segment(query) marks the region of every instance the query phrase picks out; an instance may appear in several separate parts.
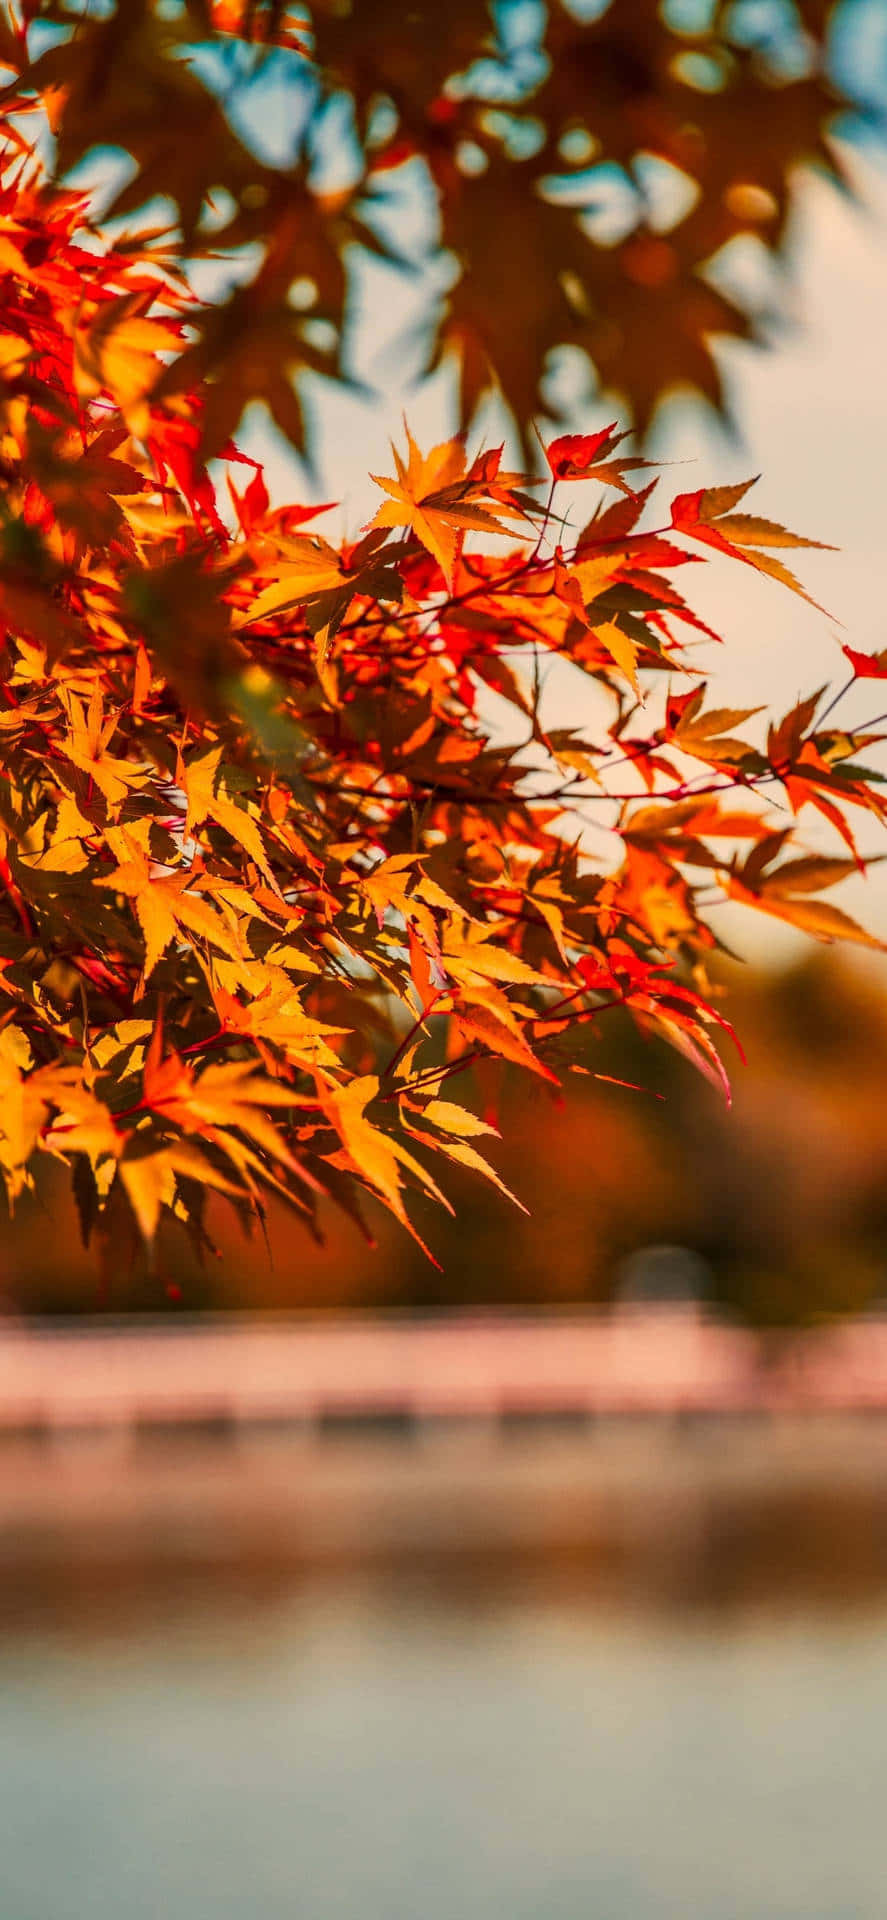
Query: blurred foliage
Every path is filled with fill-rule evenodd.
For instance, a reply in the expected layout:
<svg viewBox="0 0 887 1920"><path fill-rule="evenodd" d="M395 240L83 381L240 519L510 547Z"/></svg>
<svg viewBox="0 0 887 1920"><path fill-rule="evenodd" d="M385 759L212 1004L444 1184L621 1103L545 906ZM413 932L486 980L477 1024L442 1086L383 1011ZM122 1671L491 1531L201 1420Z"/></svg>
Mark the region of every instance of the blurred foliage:
<svg viewBox="0 0 887 1920"><path fill-rule="evenodd" d="M836 60L837 43L865 32L869 7L821 0L612 0L610 5L518 0L317 1L293 7L256 0L134 0L95 7L78 0L24 0L0 35L0 55L14 75L6 99L23 108L50 94L60 175L110 151L109 217L122 222L157 200L193 259L227 263L229 297L193 314L192 344L174 376L183 389L208 378L207 441L221 447L251 399L266 401L281 431L300 447L307 432L298 390L303 373L346 378L361 259L369 252L402 268L402 298L391 292L391 333L397 336L423 274L431 308L420 349L424 373L445 354L457 361L463 425L489 391L500 390L524 434L545 405L544 378L557 348L576 348L644 430L662 396L678 387L724 404L713 341L754 337L758 321L740 290L749 260L782 253L799 166L811 162L838 183L843 171L832 138L836 125L878 120L865 61Z"/></svg>
<svg viewBox="0 0 887 1920"><path fill-rule="evenodd" d="M109 1291L100 1291L95 1263L77 1251L77 1224L68 1200L52 1184L27 1200L5 1240L2 1272L7 1310L67 1312L217 1308L325 1310L385 1307L432 1310L447 1306L559 1306L616 1299L639 1272L661 1270L657 1251L679 1248L696 1257L703 1299L758 1326L800 1325L883 1301L887 1276L887 1142L883 1126L883 1088L887 1065L887 1003L880 974L827 954L777 976L743 971L729 983L748 1047L749 1065L736 1073L732 1113L686 1063L628 1023L599 1033L597 1071L645 1081L647 1092L590 1080L572 1084L568 1102L545 1087L508 1087L510 1127L495 1156L502 1177L532 1206L529 1219L485 1195L465 1176L454 1183L455 1221L432 1220L428 1232L444 1270L438 1273L377 1210L375 1252L332 1218L325 1253L296 1233L282 1207L270 1213L268 1249L217 1221L220 1256L202 1269L167 1242L155 1274L119 1275ZM475 1090L490 1108L504 1090L487 1062Z"/></svg>

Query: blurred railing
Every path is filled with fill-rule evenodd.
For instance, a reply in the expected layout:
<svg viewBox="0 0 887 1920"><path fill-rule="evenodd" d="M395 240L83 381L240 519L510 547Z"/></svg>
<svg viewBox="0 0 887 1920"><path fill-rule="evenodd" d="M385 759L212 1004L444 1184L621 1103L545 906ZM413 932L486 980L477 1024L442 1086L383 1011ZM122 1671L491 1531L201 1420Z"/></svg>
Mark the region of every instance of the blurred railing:
<svg viewBox="0 0 887 1920"><path fill-rule="evenodd" d="M168 1425L222 1430L272 1423L313 1426L379 1422L392 1425L464 1419L521 1420L639 1414L668 1415L887 1410L887 1319L863 1318L790 1335L764 1336L705 1317L694 1306L633 1306L606 1315L457 1317L440 1320L355 1317L331 1321L239 1316L163 1323L11 1323L0 1329L0 1433L38 1435L96 1429L137 1430Z"/></svg>

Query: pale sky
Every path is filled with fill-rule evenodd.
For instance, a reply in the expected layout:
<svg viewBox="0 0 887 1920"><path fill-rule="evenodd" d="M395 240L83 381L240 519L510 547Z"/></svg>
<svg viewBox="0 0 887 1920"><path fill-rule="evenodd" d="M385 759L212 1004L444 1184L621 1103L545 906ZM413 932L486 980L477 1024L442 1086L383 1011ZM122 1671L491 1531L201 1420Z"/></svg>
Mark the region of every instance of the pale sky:
<svg viewBox="0 0 887 1920"><path fill-rule="evenodd" d="M680 463L662 482L674 492L763 474L748 506L810 537L832 541L840 552L787 555L806 586L836 617L829 621L786 591L741 566L715 563L685 576L691 602L729 642L694 656L708 670L717 704L768 704L783 713L800 695L828 681L836 689L847 677L839 638L864 651L887 647L887 498L881 472L887 440L887 166L848 148L845 154L860 192L855 206L816 176L802 181L793 229L787 302L799 319L767 352L729 342L721 352L741 444L735 444L694 409L672 405L662 420L652 452ZM414 435L426 446L452 431L446 378L409 390L390 376L377 399L331 394L319 410L316 450L322 497L341 503L320 526L354 533L381 498L367 474L391 472L389 437L401 437L401 413L406 409ZM728 938L758 958L785 958L797 947L796 937L769 920L727 906L716 922ZM296 458L255 422L251 438L267 459L269 481L277 498L310 497ZM852 880L840 894L841 903L887 939L887 863L866 882ZM887 684L869 683L856 689L838 710L840 720L858 723L887 709ZM391 274L378 285L379 338L406 303L407 289ZM858 841L864 852L887 852L887 832L860 815ZM598 426L613 417L614 405L605 401L578 410L575 429ZM502 437L502 424L491 417L483 429L486 440ZM367 335L377 323L370 312Z"/></svg>

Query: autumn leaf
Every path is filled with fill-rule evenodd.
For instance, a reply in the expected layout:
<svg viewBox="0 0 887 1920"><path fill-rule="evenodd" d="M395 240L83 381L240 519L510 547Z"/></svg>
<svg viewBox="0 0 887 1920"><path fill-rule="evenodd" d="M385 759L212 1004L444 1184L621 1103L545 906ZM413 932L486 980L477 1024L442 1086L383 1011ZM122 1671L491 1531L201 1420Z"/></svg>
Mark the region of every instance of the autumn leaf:
<svg viewBox="0 0 887 1920"><path fill-rule="evenodd" d="M814 548L828 550L823 543L792 534L776 522L732 510L755 483L753 479L734 486L700 490L678 496L672 502L672 526L678 531L745 563L785 584L819 611L823 611L785 566L762 548Z"/></svg>
<svg viewBox="0 0 887 1920"><path fill-rule="evenodd" d="M438 1131L431 1133L411 1119L406 1123L411 1136L457 1164L479 1174L494 1186L525 1215L530 1211L515 1195L487 1160L461 1136L470 1131L478 1133L495 1131L478 1123L473 1130L464 1123L474 1118L455 1108L457 1119L455 1126L450 1125L440 1116L450 1103L432 1101L425 1108L421 1116L422 1121L433 1120Z"/></svg>
<svg viewBox="0 0 887 1920"><path fill-rule="evenodd" d="M843 645L842 650L852 667L856 678L887 678L887 648L874 654L867 654Z"/></svg>
<svg viewBox="0 0 887 1920"><path fill-rule="evenodd" d="M411 925L407 928L411 977L419 999L423 1014L428 1014L442 993L447 990L448 980L436 942L430 951Z"/></svg>
<svg viewBox="0 0 887 1920"><path fill-rule="evenodd" d="M101 305L92 315L87 308L82 312L75 333L74 379L80 398L91 399L103 393L111 395L131 430L144 439L151 428L148 398L156 384L162 363L161 355L178 351L182 342L182 325L150 313L149 308L161 290L159 280L154 288Z"/></svg>
<svg viewBox="0 0 887 1920"><path fill-rule="evenodd" d="M465 449L460 440L444 442L424 457L405 424L409 457L406 463L392 444L397 479L370 476L391 498L378 509L369 526L373 528L408 527L438 563L450 587L466 530L499 533L508 531L501 518L502 510L524 519L524 509L501 497L502 490L484 466L466 471Z"/></svg>
<svg viewBox="0 0 887 1920"><path fill-rule="evenodd" d="M731 734L730 729L743 724L760 712L762 708L702 710L707 687L704 682L686 695L669 697L666 713L665 737L682 751L713 765L743 764L755 751L746 740Z"/></svg>
<svg viewBox="0 0 887 1920"><path fill-rule="evenodd" d="M200 894L200 881L194 882L187 871L158 874L143 847L125 829L121 831L121 848L127 856L109 875L98 878L95 884L131 899L144 942L143 984L147 981L172 940L178 936L195 936L234 956L238 951L229 930Z"/></svg>
<svg viewBox="0 0 887 1920"><path fill-rule="evenodd" d="M49 1096L41 1093L39 1078L28 1070L34 1065L30 1048L21 1030L7 1025L0 1032L0 1171L5 1182L8 1199L12 1203L30 1182L28 1168L49 1111Z"/></svg>
<svg viewBox="0 0 887 1920"><path fill-rule="evenodd" d="M60 747L68 761L87 775L103 794L114 818L130 791L144 784L146 768L108 753L108 747L117 728L119 715L112 713L105 716L101 687L97 683L92 687L88 709L64 684L59 691L69 721L69 730Z"/></svg>
<svg viewBox="0 0 887 1920"><path fill-rule="evenodd" d="M501 1002L491 1003L492 996L462 993L453 1013L453 1025L469 1049L478 1042L484 1050L526 1069L555 1085L559 1084L556 1076L536 1054L513 1016L504 1015Z"/></svg>
<svg viewBox="0 0 887 1920"><path fill-rule="evenodd" d="M273 582L259 593L236 623L242 626L309 604L319 596L347 594L345 606L355 590L349 579L339 554L320 536L291 534L275 558Z"/></svg>
<svg viewBox="0 0 887 1920"><path fill-rule="evenodd" d="M592 435L564 435L551 443L544 449L553 480L595 479L619 490L631 500L635 498L634 489L623 479L626 472L647 467L650 463L642 457L609 458L628 436L626 432L618 432L616 421Z"/></svg>
<svg viewBox="0 0 887 1920"><path fill-rule="evenodd" d="M773 865L785 842L785 833L779 832L760 842L743 865L732 868L727 883L730 896L747 904L752 904L826 943L841 939L876 949L884 950L884 944L835 904L808 897L850 876L856 869L856 861L819 856L804 856Z"/></svg>
<svg viewBox="0 0 887 1920"><path fill-rule="evenodd" d="M200 1074L175 1052L163 1056L162 1024L159 1020L145 1062L143 1081L144 1107L165 1121L214 1144L231 1161L249 1188L251 1174L280 1189L277 1168L287 1169L300 1186L317 1192L322 1190L315 1176L291 1151L266 1110L270 1108L293 1108L292 1090L256 1072L253 1062L238 1060L205 1066Z"/></svg>
<svg viewBox="0 0 887 1920"><path fill-rule="evenodd" d="M175 1170L164 1150L123 1157L119 1164L119 1174L143 1238L149 1246L153 1243L163 1207L173 1207L176 1195Z"/></svg>
<svg viewBox="0 0 887 1920"><path fill-rule="evenodd" d="M622 564L620 555L599 558L596 565L594 561L579 562L574 571L569 571L558 554L555 563L555 585L558 595L619 669L635 693L639 693L637 669L639 643L616 619L595 616L593 603L606 589L610 581L617 578Z"/></svg>

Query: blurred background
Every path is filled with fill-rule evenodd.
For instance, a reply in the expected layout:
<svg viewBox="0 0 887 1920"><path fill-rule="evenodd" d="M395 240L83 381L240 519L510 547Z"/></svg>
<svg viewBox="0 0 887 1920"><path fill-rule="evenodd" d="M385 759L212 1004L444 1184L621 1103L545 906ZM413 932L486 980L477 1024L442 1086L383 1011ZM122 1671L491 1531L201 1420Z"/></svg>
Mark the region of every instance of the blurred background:
<svg viewBox="0 0 887 1920"><path fill-rule="evenodd" d="M0 1240L0 1888L9 1920L203 1920L261 1914L264 1920L499 1920L685 1920L879 1920L884 1908L879 1770L887 1689L887 963L752 927L730 906L715 976L749 1059L731 1064L732 1110L681 1060L618 1018L599 1034L595 1078L556 1095L488 1063L476 1091L505 1127L492 1159L530 1218L467 1178L447 1181L456 1217L416 1210L439 1270L378 1209L373 1248L331 1217L324 1249L272 1207L265 1244L215 1218L218 1257L204 1265L162 1241L152 1270L97 1270L59 1181L26 1198ZM822 20L826 76L856 102L831 116L844 186L798 164L778 256L747 250L731 267L755 313L754 336L712 340L730 424L683 389L668 392L648 425L647 452L682 465L681 488L763 473L760 507L842 550L812 557L805 576L843 625L712 568L698 609L731 643L713 665L724 700L766 697L776 708L840 674L840 640L863 650L887 645L883 461L887 311L887 5L881 0L803 7L767 0L724 10L688 4L660 9L692 36L716 10L803 80L804 28ZM244 427L279 496L337 500L327 525L357 530L403 406L422 444L453 430L456 374L446 361L427 378L390 344L391 272L372 264L363 275L351 350L371 392L308 383L309 470L255 406ZM269 152L294 111L285 68L271 65L229 91L232 117ZM622 400L567 353L548 362L549 393L579 430L612 419ZM887 936L887 893L878 869L848 890L849 910ZM629 49L654 8L610 0L575 15L626 20ZM520 452L513 418L487 397L475 430ZM871 717L864 684L847 697L847 721ZM420 315L435 267L410 294ZM326 130L325 165L348 141ZM422 191L411 206L420 248Z"/></svg>

